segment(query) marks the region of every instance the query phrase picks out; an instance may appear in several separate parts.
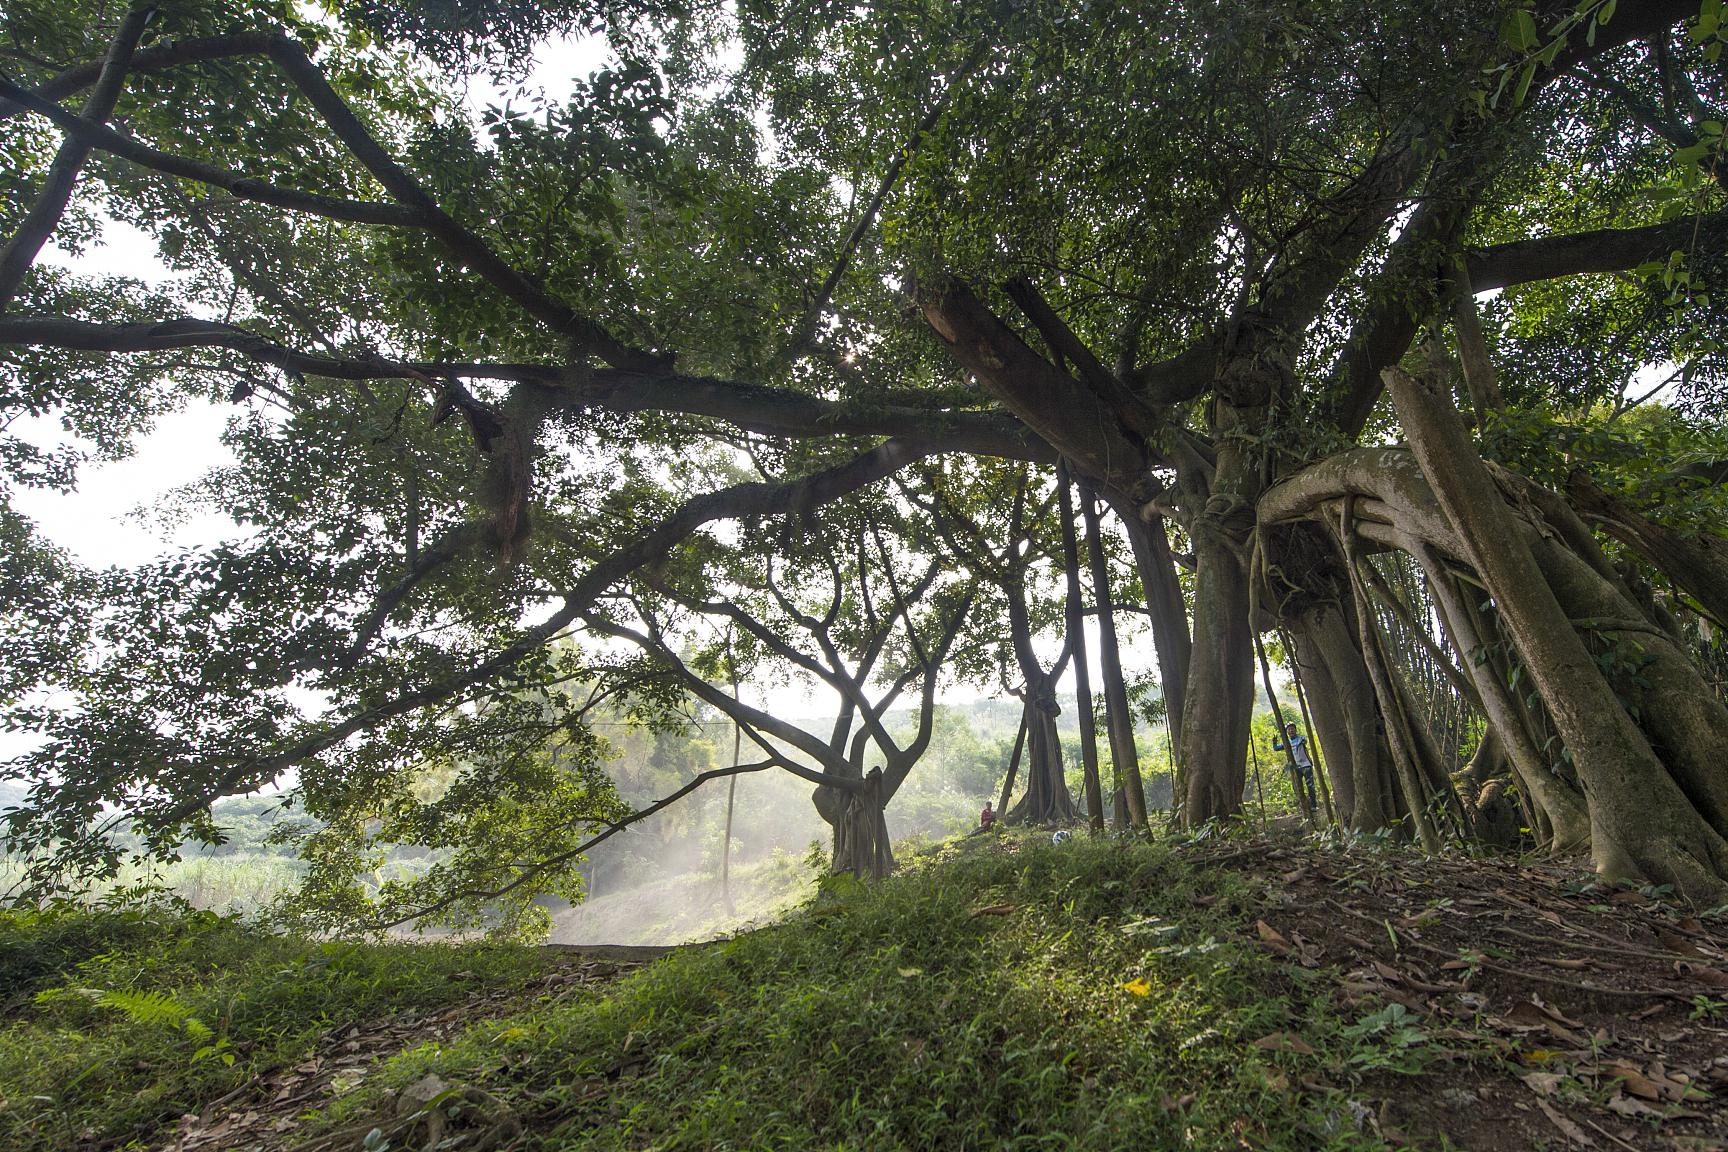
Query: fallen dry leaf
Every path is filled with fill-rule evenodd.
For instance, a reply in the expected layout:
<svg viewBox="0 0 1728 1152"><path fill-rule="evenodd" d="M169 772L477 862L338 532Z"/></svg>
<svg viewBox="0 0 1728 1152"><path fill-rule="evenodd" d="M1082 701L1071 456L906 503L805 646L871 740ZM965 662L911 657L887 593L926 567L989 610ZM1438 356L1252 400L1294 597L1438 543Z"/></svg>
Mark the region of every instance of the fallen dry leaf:
<svg viewBox="0 0 1728 1152"><path fill-rule="evenodd" d="M1504 1018L1504 1022L1514 1030L1524 1032L1545 1030L1563 1043L1576 1048L1587 1047L1587 1041L1582 1035L1563 1026L1537 1003L1526 1001L1518 1004Z"/></svg>
<svg viewBox="0 0 1728 1152"><path fill-rule="evenodd" d="M1520 1078L1524 1084L1539 1095L1551 1097L1557 1094L1559 1084L1565 1079L1565 1075L1558 1073L1547 1073L1533 1072L1524 1074Z"/></svg>
<svg viewBox="0 0 1728 1152"><path fill-rule="evenodd" d="M1539 997L1532 997L1532 1003L1550 1019L1569 1028L1580 1029L1584 1027L1582 1023L1566 1016L1551 1005L1546 1003Z"/></svg>
<svg viewBox="0 0 1728 1152"><path fill-rule="evenodd" d="M1621 1081L1624 1091L1648 1101L1659 1101L1663 1099L1663 1089L1635 1066L1625 1061L1613 1061L1601 1066L1600 1071Z"/></svg>
<svg viewBox="0 0 1728 1152"><path fill-rule="evenodd" d="M1631 1118L1638 1117L1665 1118L1664 1112L1640 1100L1617 1093L1606 1105L1609 1110L1619 1115Z"/></svg>
<svg viewBox="0 0 1728 1152"><path fill-rule="evenodd" d="M1547 1101L1539 1098L1537 1102L1539 1108L1558 1129L1571 1141L1580 1145L1593 1148L1597 1146L1593 1139L1571 1120L1563 1116L1550 1106Z"/></svg>
<svg viewBox="0 0 1728 1152"><path fill-rule="evenodd" d="M987 915L994 916L1005 916L1010 914L1014 911L1016 906L1010 903L1002 903L973 909L969 914L969 919Z"/></svg>
<svg viewBox="0 0 1728 1152"><path fill-rule="evenodd" d="M1681 976L1715 988L1728 988L1728 974L1709 966L1689 963L1685 961L1676 961L1674 967L1676 973Z"/></svg>
<svg viewBox="0 0 1728 1152"><path fill-rule="evenodd" d="M1288 1032L1275 1032L1253 1042L1252 1046L1258 1049L1277 1052L1287 1051L1305 1055L1313 1055L1316 1051L1298 1036Z"/></svg>

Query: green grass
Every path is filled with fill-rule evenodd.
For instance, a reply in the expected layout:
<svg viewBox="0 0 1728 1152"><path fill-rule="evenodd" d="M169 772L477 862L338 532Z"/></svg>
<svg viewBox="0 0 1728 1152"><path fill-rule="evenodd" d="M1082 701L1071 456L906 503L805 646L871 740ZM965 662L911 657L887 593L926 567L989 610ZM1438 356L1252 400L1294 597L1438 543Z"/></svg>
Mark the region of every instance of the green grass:
<svg viewBox="0 0 1728 1152"><path fill-rule="evenodd" d="M255 1073L298 1063L321 1035L337 1024L361 1024L392 1012L454 1004L481 989L519 986L547 965L536 949L416 944L348 945L274 936L210 914L165 910L61 910L0 913L0 1008L6 1020L0 1036L0 1149L57 1149L149 1139L177 1117L225 1094Z"/></svg>
<svg viewBox="0 0 1728 1152"><path fill-rule="evenodd" d="M1319 1074L1347 1086L1354 1068L1387 1068L1421 1041L1334 1017L1327 994L1308 996L1296 975L1243 938L1260 897L1232 872L1195 870L1161 847L1080 841L1054 847L1035 836L1011 854L981 840L950 850L875 888L840 883L792 921L724 944L677 954L627 979L606 998L478 1027L453 1044L400 1056L328 1120L356 1143L374 1122L381 1140L414 1144L384 1096L433 1073L495 1118L506 1109L522 1127L521 1148L779 1149L1237 1147L1379 1147L1352 1124L1346 1095L1292 1091L1302 1075ZM1277 1032L1297 1033L1314 1054L1256 1048L1254 1042ZM971 913L1010 904L1006 915Z"/></svg>
<svg viewBox="0 0 1728 1152"><path fill-rule="evenodd" d="M723 943L683 950L603 988L476 1024L455 1038L396 1054L302 1133L312 1149L410 1149L465 1135L458 1147L530 1149L1113 1149L1127 1147L1350 1149L1382 1147L1353 1117L1398 1078L1426 1075L1467 1053L1444 1049L1413 1016L1370 1007L1341 1016L1334 1005L1335 976L1279 962L1253 939L1268 898L1253 877L1228 868L1195 866L1167 847L1082 838L1054 847L1041 835L972 838L911 859L900 875L876 886L834 880L784 923ZM0 983L17 1018L0 1035L0 1148L57 1149L98 1143L160 1145L167 1126L261 1071L293 1065L327 1029L464 999L477 985L518 987L551 962L535 950L405 944L359 948L274 937L207 915L59 912L0 919ZM431 1074L448 1088L419 1113L399 1098Z"/></svg>

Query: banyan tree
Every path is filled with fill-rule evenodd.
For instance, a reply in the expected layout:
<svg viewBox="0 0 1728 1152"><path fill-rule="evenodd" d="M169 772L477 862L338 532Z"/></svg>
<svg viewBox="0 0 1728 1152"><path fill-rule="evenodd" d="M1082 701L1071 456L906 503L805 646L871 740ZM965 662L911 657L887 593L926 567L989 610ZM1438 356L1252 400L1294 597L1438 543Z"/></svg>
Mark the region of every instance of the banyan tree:
<svg viewBox="0 0 1728 1152"><path fill-rule="evenodd" d="M105 831L122 822L160 849L209 827L210 801L292 776L307 807L330 823L465 846L446 899L534 887L598 820L549 807L538 747L582 725L553 689L603 662L601 635L643 636L663 685L680 683L659 621L696 610L742 631L753 595L735 559L785 549L819 578L817 542L876 500L906 538L833 545L836 555L953 556L929 605L903 594L897 676L990 678L986 641L1008 639L1048 812L1073 804L1052 760L1053 668L1027 630L1097 614L1110 777L1089 769L1083 815L1120 781L1133 824L1146 819L1112 622L1125 609L1149 620L1190 827L1240 811L1261 650L1274 643L1299 674L1339 822L1412 836L1430 849L1489 829L1492 791L1540 846L1714 902L1728 892L1728 719L1720 689L1728 593L1725 505L1722 6L1715 0L1409 0L1351 7L1270 0L826 5L805 2L445 5L335 2L314 22L287 5L212 0L133 11L26 0L8 6L0 117L7 134L0 319L8 411L57 414L75 438L63 451L5 432L8 485L71 485L84 458L118 454L165 412L191 402L232 406L228 463L179 500L227 511L245 531L134 571L87 572L10 511L5 722L32 742L7 770L35 782L11 829L19 849L85 872L113 863ZM175 278L150 285L43 260L121 221L145 232ZM864 765L893 761L846 742L788 753L836 816L881 811ZM542 98L476 96L560 37L580 39L592 70ZM965 456L998 471L991 505L953 501L940 465ZM414 800L413 766L433 754L464 758L456 800ZM869 634L837 591L830 669L856 669ZM1137 579L1113 578L1100 536L1127 541ZM1061 553L1071 586L1025 580L1027 565ZM1448 727L1432 694L1456 694Z"/></svg>

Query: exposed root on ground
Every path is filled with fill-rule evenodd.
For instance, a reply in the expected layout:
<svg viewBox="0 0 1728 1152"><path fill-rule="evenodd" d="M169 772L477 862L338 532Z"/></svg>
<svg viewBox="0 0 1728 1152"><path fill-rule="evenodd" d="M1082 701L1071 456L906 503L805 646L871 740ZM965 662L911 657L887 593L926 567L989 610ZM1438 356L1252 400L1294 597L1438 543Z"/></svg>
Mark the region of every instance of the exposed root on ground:
<svg viewBox="0 0 1728 1152"><path fill-rule="evenodd" d="M1728 921L1663 897L1662 892L1608 887L1563 864L1419 856L1404 850L1341 849L1305 841L1260 839L1183 850L1198 865L1249 869L1264 876L1269 908L1243 930L1296 967L1334 975L1338 1008L1359 1018L1383 1011L1390 1027L1410 1026L1423 1043L1456 1046L1461 1057L1450 1071L1373 1075L1347 1092L1325 1080L1303 1082L1298 1090L1335 1093L1362 1111L1356 1121L1396 1145L1435 1146L1441 1134L1454 1148L1485 1149L1579 1146L1605 1149L1728 1150ZM1461 1059L1487 1047L1499 1060Z"/></svg>

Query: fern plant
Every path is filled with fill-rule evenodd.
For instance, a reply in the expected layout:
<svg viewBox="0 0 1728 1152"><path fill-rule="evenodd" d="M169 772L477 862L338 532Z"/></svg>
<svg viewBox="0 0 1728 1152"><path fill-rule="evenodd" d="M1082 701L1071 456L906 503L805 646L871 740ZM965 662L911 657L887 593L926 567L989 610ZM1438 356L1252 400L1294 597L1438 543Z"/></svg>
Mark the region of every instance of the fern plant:
<svg viewBox="0 0 1728 1152"><path fill-rule="evenodd" d="M192 1018L188 1007L177 998L167 992L118 989L101 991L95 997L96 1005L117 1010L136 1023L150 1025L164 1024L183 1030L187 1021Z"/></svg>

